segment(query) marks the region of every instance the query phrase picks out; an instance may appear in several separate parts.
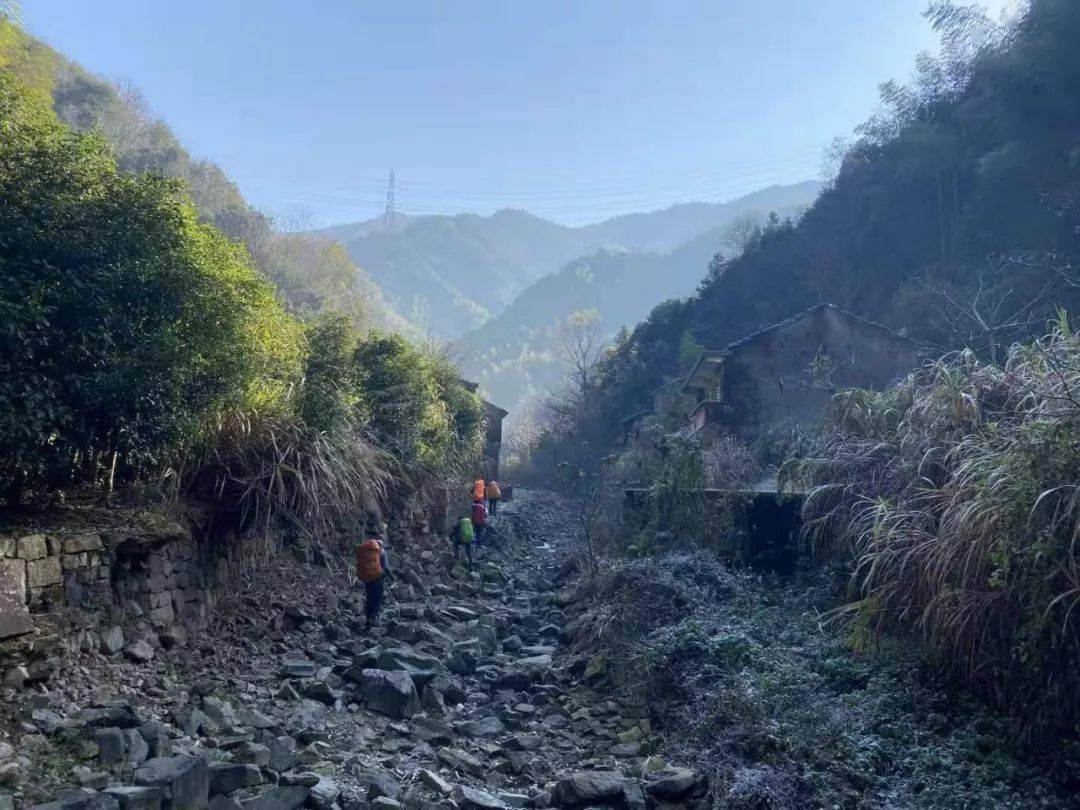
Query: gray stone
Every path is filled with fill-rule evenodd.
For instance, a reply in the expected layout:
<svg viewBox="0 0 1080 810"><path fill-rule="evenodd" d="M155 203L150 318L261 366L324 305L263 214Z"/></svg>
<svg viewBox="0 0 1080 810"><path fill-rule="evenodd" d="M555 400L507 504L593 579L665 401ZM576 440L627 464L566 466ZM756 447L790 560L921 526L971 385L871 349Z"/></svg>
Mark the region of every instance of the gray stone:
<svg viewBox="0 0 1080 810"><path fill-rule="evenodd" d="M365 775L362 780L368 784L367 796L368 800L372 801L380 797L387 797L395 799L400 795L400 784L394 776L386 772L376 771Z"/></svg>
<svg viewBox="0 0 1080 810"><path fill-rule="evenodd" d="M506 805L487 792L480 789L463 785L459 785L453 792L453 798L460 808L472 808L482 810L504 810Z"/></svg>
<svg viewBox="0 0 1080 810"><path fill-rule="evenodd" d="M127 729L123 731L127 753L127 761L130 766L136 767L148 759L150 755L150 746L138 729Z"/></svg>
<svg viewBox="0 0 1080 810"><path fill-rule="evenodd" d="M245 741L232 749L232 753L235 760L240 763L251 764L256 765L261 767L270 765L271 753L268 747L251 742Z"/></svg>
<svg viewBox="0 0 1080 810"><path fill-rule="evenodd" d="M209 765L210 775L210 795L214 796L223 794L227 794L239 789L261 785L264 781L261 770L257 765L251 764L225 763L213 763Z"/></svg>
<svg viewBox="0 0 1080 810"><path fill-rule="evenodd" d="M374 668L391 671L398 670L407 672L414 682L417 689L421 690L435 678L442 667L441 662L435 657L420 653L410 648L394 648L382 652L378 657Z"/></svg>
<svg viewBox="0 0 1080 810"><path fill-rule="evenodd" d="M124 655L130 660L136 663L145 663L153 659L154 655L154 649L147 641L140 639L127 644L123 649Z"/></svg>
<svg viewBox="0 0 1080 810"><path fill-rule="evenodd" d="M90 728L98 728L115 727L123 729L139 727L140 720L130 702L125 699L119 699L106 702L100 706L84 709L76 716Z"/></svg>
<svg viewBox="0 0 1080 810"><path fill-rule="evenodd" d="M623 779L616 773L595 771L574 773L558 780L552 792L552 800L557 805L565 807L573 807L585 805L611 803L621 800L624 794L623 787Z"/></svg>
<svg viewBox="0 0 1080 810"><path fill-rule="evenodd" d="M237 799L231 796L222 795L212 796L207 810L242 810L242 805Z"/></svg>
<svg viewBox="0 0 1080 810"><path fill-rule="evenodd" d="M370 670L362 670L359 688L360 694L370 709L397 719L405 719L420 712L420 701L413 681L408 674L403 671Z"/></svg>
<svg viewBox="0 0 1080 810"><path fill-rule="evenodd" d="M697 782L697 776L694 771L684 768L669 768L651 775L645 784L645 790L651 796L666 800L673 800L678 799L691 791Z"/></svg>
<svg viewBox="0 0 1080 810"><path fill-rule="evenodd" d="M20 560L12 560L0 559L0 639L21 635L31 632L34 626L26 604L26 590L25 563Z"/></svg>
<svg viewBox="0 0 1080 810"><path fill-rule="evenodd" d="M93 735L94 741L99 746L99 756L102 763L108 766L118 765L126 761L126 745L124 733L119 727L108 727L96 730Z"/></svg>
<svg viewBox="0 0 1080 810"><path fill-rule="evenodd" d="M437 759L452 769L467 772L476 775L481 775L484 771L484 766L482 762L468 752L455 748L443 747L437 750Z"/></svg>
<svg viewBox="0 0 1080 810"><path fill-rule="evenodd" d="M490 715L476 719L460 724L457 728L459 732L465 736L473 738L492 737L502 733L505 729L504 725L495 715Z"/></svg>
<svg viewBox="0 0 1080 810"><path fill-rule="evenodd" d="M83 552L99 551L102 550L102 541L100 535L96 534L85 534L64 538L62 542L62 549L65 554L71 554Z"/></svg>
<svg viewBox="0 0 1080 810"><path fill-rule="evenodd" d="M117 799L121 810L160 810L162 799L162 793L158 788L138 786L123 786L108 788L104 791Z"/></svg>
<svg viewBox="0 0 1080 810"><path fill-rule="evenodd" d="M252 798L241 800L241 806L246 810L293 810L304 804L308 797L310 790L307 786L280 786L272 788Z"/></svg>
<svg viewBox="0 0 1080 810"><path fill-rule="evenodd" d="M271 770L280 772L290 770L295 765L297 744L295 738L288 736L275 736L268 734L262 738L264 746L271 752L267 765Z"/></svg>
<svg viewBox="0 0 1080 810"><path fill-rule="evenodd" d="M61 561L59 557L50 556L39 559L28 561L26 565L26 580L29 588L44 588L61 583L63 578Z"/></svg>
<svg viewBox="0 0 1080 810"><path fill-rule="evenodd" d="M341 789L334 780L327 777L322 777L315 785L310 788L310 793L308 799L309 804L316 810L329 810L337 800L341 793Z"/></svg>
<svg viewBox="0 0 1080 810"><path fill-rule="evenodd" d="M63 718L53 710L45 708L38 708L32 710L31 719L36 727L47 736L51 736L56 733L63 723Z"/></svg>
<svg viewBox="0 0 1080 810"><path fill-rule="evenodd" d="M404 806L401 803L394 799L384 796L376 799L369 804L375 810L398 810Z"/></svg>
<svg viewBox="0 0 1080 810"><path fill-rule="evenodd" d="M147 761L135 771L134 780L137 784L159 788L162 792L163 798L172 810L203 810L209 799L209 769L204 761L196 757L175 756L177 757L158 757Z"/></svg>
<svg viewBox="0 0 1080 810"><path fill-rule="evenodd" d="M312 678L315 674L315 664L308 660L287 660L282 663L282 672L286 677L305 678Z"/></svg>
<svg viewBox="0 0 1080 810"><path fill-rule="evenodd" d="M104 654L109 656L117 654L123 649L125 641L123 630L118 626L113 626L102 634L101 641L100 651Z"/></svg>
<svg viewBox="0 0 1080 810"><path fill-rule="evenodd" d="M443 796L449 796L453 789L452 785L436 773L427 769L423 769L419 772L419 776L422 782L437 793Z"/></svg>
<svg viewBox="0 0 1080 810"><path fill-rule="evenodd" d="M19 537L16 541L16 556L21 559L29 561L44 558L48 553L47 542L45 536L41 534L32 534Z"/></svg>

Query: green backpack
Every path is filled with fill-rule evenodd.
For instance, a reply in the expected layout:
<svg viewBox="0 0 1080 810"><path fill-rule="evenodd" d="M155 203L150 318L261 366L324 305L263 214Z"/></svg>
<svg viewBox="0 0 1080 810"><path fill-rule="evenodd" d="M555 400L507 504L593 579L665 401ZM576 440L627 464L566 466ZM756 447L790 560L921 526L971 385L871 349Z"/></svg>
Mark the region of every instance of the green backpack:
<svg viewBox="0 0 1080 810"><path fill-rule="evenodd" d="M459 542L466 544L472 543L474 539L474 528L472 520L466 516L459 521L458 528Z"/></svg>

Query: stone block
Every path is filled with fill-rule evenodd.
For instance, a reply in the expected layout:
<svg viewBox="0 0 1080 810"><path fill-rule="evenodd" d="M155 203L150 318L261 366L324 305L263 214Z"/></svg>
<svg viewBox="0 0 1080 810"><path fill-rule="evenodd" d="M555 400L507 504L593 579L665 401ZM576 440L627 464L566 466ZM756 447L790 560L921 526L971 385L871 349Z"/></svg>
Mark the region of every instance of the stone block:
<svg viewBox="0 0 1080 810"><path fill-rule="evenodd" d="M152 594L158 594L165 590L167 586L165 577L161 575L156 575L146 579L146 586L148 591Z"/></svg>
<svg viewBox="0 0 1080 810"><path fill-rule="evenodd" d="M26 593L25 562L21 560L6 560L0 560L0 639L27 633L33 630L33 624L26 605Z"/></svg>
<svg viewBox="0 0 1080 810"><path fill-rule="evenodd" d="M0 558L16 556L16 541L15 537L8 535L0 535Z"/></svg>
<svg viewBox="0 0 1080 810"><path fill-rule="evenodd" d="M162 627L170 625L175 619L175 614L171 604L170 604L150 610L148 615L150 620L155 626Z"/></svg>
<svg viewBox="0 0 1080 810"><path fill-rule="evenodd" d="M63 550L61 539L55 536L47 535L46 540L48 555L55 556L61 554Z"/></svg>
<svg viewBox="0 0 1080 810"><path fill-rule="evenodd" d="M62 548L63 552L68 554L81 552L100 551L103 547L101 536L97 534L82 534L69 537L63 539L62 544Z"/></svg>
<svg viewBox="0 0 1080 810"><path fill-rule="evenodd" d="M33 534L19 537L16 542L16 556L24 560L37 560L46 557L48 553L48 549L45 536L41 534Z"/></svg>
<svg viewBox="0 0 1080 810"><path fill-rule="evenodd" d="M73 571L83 566L82 560L80 558L84 556L77 553L66 553L61 556L61 563L64 571Z"/></svg>
<svg viewBox="0 0 1080 810"><path fill-rule="evenodd" d="M34 559L26 563L26 573L27 583L30 588L44 588L62 583L62 568L60 558L56 556L49 556L38 559Z"/></svg>

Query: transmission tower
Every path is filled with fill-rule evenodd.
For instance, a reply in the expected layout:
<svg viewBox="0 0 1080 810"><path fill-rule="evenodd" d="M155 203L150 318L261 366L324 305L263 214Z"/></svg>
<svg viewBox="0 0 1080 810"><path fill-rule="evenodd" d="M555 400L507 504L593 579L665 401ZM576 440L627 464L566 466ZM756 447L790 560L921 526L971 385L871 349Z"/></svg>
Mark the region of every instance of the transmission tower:
<svg viewBox="0 0 1080 810"><path fill-rule="evenodd" d="M388 223L391 218L395 209L395 174L393 169L391 169L389 175L384 218Z"/></svg>

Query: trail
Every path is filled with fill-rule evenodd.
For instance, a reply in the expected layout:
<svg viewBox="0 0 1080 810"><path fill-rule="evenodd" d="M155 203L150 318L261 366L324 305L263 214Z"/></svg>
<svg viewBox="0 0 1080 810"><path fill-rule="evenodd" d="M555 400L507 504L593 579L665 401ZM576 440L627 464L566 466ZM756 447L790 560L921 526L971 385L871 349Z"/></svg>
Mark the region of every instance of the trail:
<svg viewBox="0 0 1080 810"><path fill-rule="evenodd" d="M365 632L361 597L339 580L311 583L317 568L256 585L225 610L209 635L189 639L141 664L89 657L68 665L57 696L25 711L26 730L37 729L18 749L30 777L22 787L27 806L48 796L56 802L50 809L86 807L135 810L211 806L217 809L285 810L303 805L322 810L333 808L582 806L601 803L644 808L649 799L693 803L703 788L695 774L646 756L653 746L647 722L635 710L584 685L585 662L565 647L558 572L568 542L554 505L540 495L522 492L495 517L489 543L479 550L476 576L455 565L445 538L425 538L393 556L394 580L379 627Z"/></svg>

